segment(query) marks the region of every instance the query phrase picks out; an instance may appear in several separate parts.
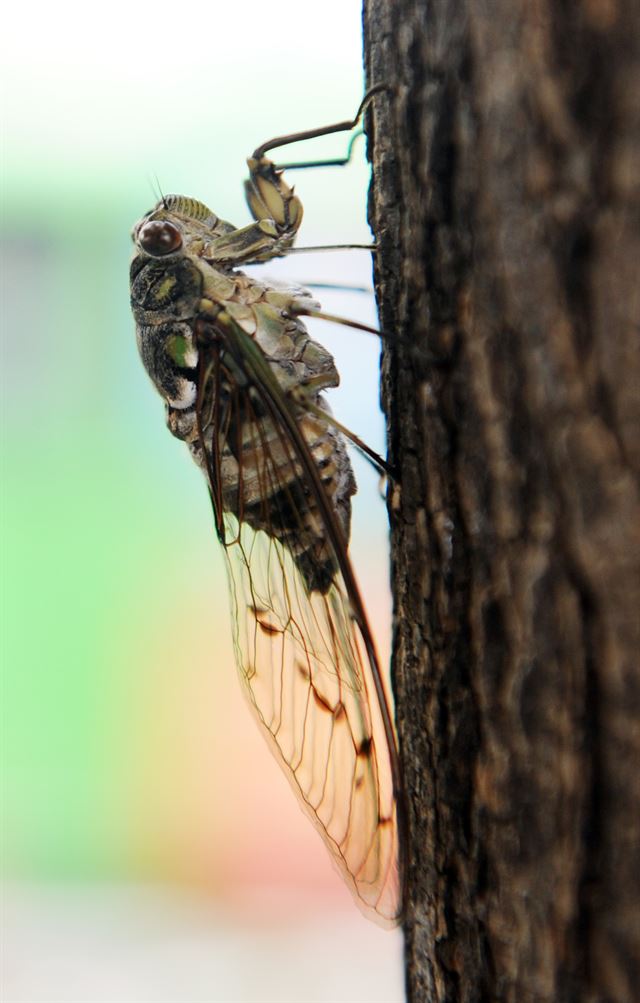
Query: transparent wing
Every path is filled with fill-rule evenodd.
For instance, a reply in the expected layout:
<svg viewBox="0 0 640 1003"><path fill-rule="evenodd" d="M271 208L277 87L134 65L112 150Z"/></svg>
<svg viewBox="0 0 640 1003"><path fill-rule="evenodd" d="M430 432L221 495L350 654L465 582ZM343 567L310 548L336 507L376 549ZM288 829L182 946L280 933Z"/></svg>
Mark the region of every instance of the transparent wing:
<svg viewBox="0 0 640 1003"><path fill-rule="evenodd" d="M396 921L400 906L397 822L391 756L368 663L342 582L335 582L326 594L308 591L290 554L281 543L227 515L227 551L235 626L234 640L239 671L251 704L275 754L286 769L297 796L320 831L338 867L367 911L373 910L381 920Z"/></svg>
<svg viewBox="0 0 640 1003"><path fill-rule="evenodd" d="M401 912L402 886L399 861L398 772L394 732L372 640L339 525L317 472L315 460L298 429L301 423L285 396L259 368L256 374L248 360L239 386L237 380L240 361L236 356L231 372L207 367L208 381L218 389L234 380L222 414L217 414L221 393L206 404L207 392L201 392L202 412L201 433L219 533L225 546L230 580L236 659L247 697L273 751L283 767L302 806L317 827L362 910L383 925L395 925ZM325 576L322 588L314 587L309 552L296 552L295 540L308 540L310 523L323 544L316 549ZM228 468L237 463L237 487L229 485ZM257 486L262 500L259 506L247 504ZM333 571L327 580L328 559Z"/></svg>

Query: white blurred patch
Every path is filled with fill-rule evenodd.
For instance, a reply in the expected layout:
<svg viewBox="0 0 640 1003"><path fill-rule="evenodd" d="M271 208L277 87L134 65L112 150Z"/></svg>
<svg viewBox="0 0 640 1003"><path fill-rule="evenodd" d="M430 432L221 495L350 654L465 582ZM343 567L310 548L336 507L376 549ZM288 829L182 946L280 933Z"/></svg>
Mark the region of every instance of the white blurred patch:
<svg viewBox="0 0 640 1003"><path fill-rule="evenodd" d="M3 950L0 995L4 1003L247 1003L399 1003L404 999L400 931L383 931L353 912L324 911L321 904L313 916L288 901L286 910L273 910L268 902L246 900L231 909L197 897L161 889L126 886L13 886L3 889ZM297 916L295 923L283 921L281 915Z"/></svg>

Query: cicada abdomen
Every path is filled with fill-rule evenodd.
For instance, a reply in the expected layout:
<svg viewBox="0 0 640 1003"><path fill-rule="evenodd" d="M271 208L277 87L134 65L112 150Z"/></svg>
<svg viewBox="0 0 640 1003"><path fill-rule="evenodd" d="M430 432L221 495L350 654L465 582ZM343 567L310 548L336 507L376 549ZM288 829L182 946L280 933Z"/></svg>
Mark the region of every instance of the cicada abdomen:
<svg viewBox="0 0 640 1003"><path fill-rule="evenodd" d="M394 728L371 633L347 551L355 481L344 439L322 395L339 380L332 356L309 336L300 318L318 309L306 290L261 282L237 268L283 253L294 241L303 208L264 153L263 146L249 161L248 201L256 222L239 230L231 227L198 201L175 195L164 198L133 228L135 251L131 269L131 298L142 361L166 405L168 426L175 436L185 441L208 480L217 532L226 552L231 590L236 660L251 706L302 805L315 824L364 911L386 925L397 923L402 905L398 798L400 783Z"/></svg>

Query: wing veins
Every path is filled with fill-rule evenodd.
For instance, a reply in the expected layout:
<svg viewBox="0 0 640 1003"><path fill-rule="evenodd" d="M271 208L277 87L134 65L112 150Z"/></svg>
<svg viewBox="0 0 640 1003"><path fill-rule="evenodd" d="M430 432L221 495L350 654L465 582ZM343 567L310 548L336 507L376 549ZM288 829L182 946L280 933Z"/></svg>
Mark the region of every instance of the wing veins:
<svg viewBox="0 0 640 1003"><path fill-rule="evenodd" d="M240 572L256 611L262 602L281 622L278 640L280 690L272 688L271 706L278 709L277 728L273 714L269 725L252 686L258 679L259 619L253 618L253 642L246 627L244 636L253 653L253 666L240 661L253 709L273 741L303 804L307 807L363 903L374 910L397 886L389 883L397 877L392 849L399 849L398 828L404 825L395 737L370 630L346 550L346 542L314 460L282 390L268 374L267 360L257 361L255 351L237 352L240 339L250 340L228 317L214 326L220 335L231 335L231 354L266 415L270 425L255 411L252 394L232 380L232 397L237 417L239 471L237 531L233 542L218 533L225 546L234 594L237 580L230 566L231 548L238 555ZM258 439L264 459L256 464L256 478L259 485L266 525L269 519L268 504L279 506L278 488L295 504L292 484L305 484L305 492L316 507L343 580L346 596L333 583L317 607L299 573L292 577L294 593L290 593L288 562L285 543L270 537L266 555L265 597L254 589L252 567L262 529L255 530L247 553L242 526L244 521L243 402L257 433L251 446L255 454ZM219 409L219 391L213 409L213 440L208 451L201 408L205 392L198 388L198 431L212 494L217 490L216 528L223 525L221 471L221 442L228 441L234 420ZM390 817L380 813L384 802L378 758L366 701L368 681L361 667L368 662L379 718L386 741L391 788L397 800ZM297 774L306 761L307 749L319 711L309 717L314 698L320 697L324 715L330 713L329 733L312 740L322 742L326 752L323 775L317 777L311 768L308 791ZM293 750L289 755L278 738L286 716L285 701L295 708L296 673L303 678L294 659L299 650L308 668L303 720L299 740L292 729ZM355 758L350 774L349 797L342 840L333 835L334 817L341 784L333 763L339 747L338 734L352 745ZM314 682L319 671L336 680L338 699L332 705ZM358 865L349 862L348 850L358 848L356 825L359 812L370 836L358 853ZM370 815L364 795L363 781L374 795L378 816L369 824ZM289 614L284 622L276 594L281 587ZM364 874L371 858L384 880ZM280 466L271 446L276 439L286 460ZM319 814L328 792L331 796L327 821ZM213 366L216 387L220 387L219 354ZM307 646L306 636L320 638L321 648ZM355 712L362 739L358 739L350 716ZM368 743L363 772L357 766L363 754L363 743ZM376 889L375 902L363 889L368 884ZM293 680L286 666L294 658ZM311 798L319 780L321 796ZM382 837L391 825L391 843ZM287 477L278 481L279 469L285 469ZM294 607L303 615L299 624ZM361 640L367 662L362 662ZM355 638L354 623L361 638ZM237 597L233 606L239 614ZM346 705L345 690L351 694ZM211 364L202 374L212 372ZM390 912L379 915L393 918Z"/></svg>

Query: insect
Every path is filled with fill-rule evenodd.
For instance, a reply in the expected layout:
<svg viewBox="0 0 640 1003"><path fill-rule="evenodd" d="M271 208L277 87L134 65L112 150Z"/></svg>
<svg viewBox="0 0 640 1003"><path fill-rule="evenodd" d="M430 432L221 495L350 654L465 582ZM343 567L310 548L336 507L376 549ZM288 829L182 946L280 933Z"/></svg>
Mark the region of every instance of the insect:
<svg viewBox="0 0 640 1003"><path fill-rule="evenodd" d="M363 911L384 925L396 924L402 909L399 773L395 734L374 643L348 554L352 494L356 488L342 427L334 419L322 393L340 382L332 355L309 336L301 317L324 316L308 290L261 281L239 268L286 254L293 246L302 218L302 204L265 152L292 142L356 127L367 97L355 120L270 141L249 157L245 194L254 222L239 229L220 219L202 202L180 195L165 195L132 229L135 248L130 272L131 300L140 355L151 380L165 402L168 430L186 444L208 483L217 534L226 554L230 586L236 660L248 700L270 745Z"/></svg>

